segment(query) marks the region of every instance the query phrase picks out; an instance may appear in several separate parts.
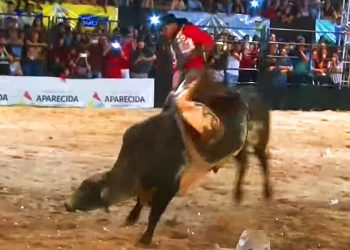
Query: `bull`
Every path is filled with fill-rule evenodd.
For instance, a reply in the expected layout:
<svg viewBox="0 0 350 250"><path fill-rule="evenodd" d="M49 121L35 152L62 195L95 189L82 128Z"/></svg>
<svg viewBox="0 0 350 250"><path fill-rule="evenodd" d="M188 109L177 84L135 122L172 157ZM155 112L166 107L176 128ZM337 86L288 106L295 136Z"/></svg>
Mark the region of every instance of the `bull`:
<svg viewBox="0 0 350 250"><path fill-rule="evenodd" d="M239 203L242 198L241 184L247 167L247 156L251 151L257 156L261 163L264 176L264 195L267 200L271 195L271 189L269 179L269 166L266 151L269 135L269 111L260 95L254 90L242 90L230 91L225 85L218 83L214 84L206 84L204 88L197 90L194 99L205 104L212 109L225 125L224 136L212 144L204 144L195 130L186 124L179 122L179 117L172 97L159 114L153 116L146 120L136 124L127 129L123 136L123 142L117 159L111 170L91 177L84 180L71 196L69 200L65 205L67 211L72 212L76 210L86 211L98 208L104 208L107 212L109 206L136 196L136 203L125 220L125 225L132 225L136 223L144 206L149 205L151 209L146 230L138 242L142 245L149 245L152 241L155 229L163 213L172 199L178 194L186 191L197 175L202 176L211 170L217 172L228 160L237 159L239 169L235 186L234 199ZM188 150L193 150L197 154L189 154ZM189 139L190 143L185 141Z"/></svg>

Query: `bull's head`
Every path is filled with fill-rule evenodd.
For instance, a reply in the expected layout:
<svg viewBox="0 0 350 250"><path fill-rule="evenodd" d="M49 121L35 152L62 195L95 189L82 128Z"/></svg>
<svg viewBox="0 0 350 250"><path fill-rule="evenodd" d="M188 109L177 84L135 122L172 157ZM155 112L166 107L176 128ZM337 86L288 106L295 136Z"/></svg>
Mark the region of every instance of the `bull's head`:
<svg viewBox="0 0 350 250"><path fill-rule="evenodd" d="M108 172L107 173L97 174L86 179L82 182L78 188L74 191L69 200L69 201L64 204L65 207L68 212L74 212L77 210L84 211L88 211L100 208L105 208L106 212L108 212L109 203L106 198L108 191L106 184Z"/></svg>

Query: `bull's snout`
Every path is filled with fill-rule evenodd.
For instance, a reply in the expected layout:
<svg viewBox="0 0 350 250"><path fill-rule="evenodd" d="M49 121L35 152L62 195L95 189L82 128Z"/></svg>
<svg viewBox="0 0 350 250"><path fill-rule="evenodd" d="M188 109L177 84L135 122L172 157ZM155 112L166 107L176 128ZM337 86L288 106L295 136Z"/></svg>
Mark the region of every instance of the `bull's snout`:
<svg viewBox="0 0 350 250"><path fill-rule="evenodd" d="M75 210L72 206L67 203L64 203L64 206L67 212L75 212Z"/></svg>

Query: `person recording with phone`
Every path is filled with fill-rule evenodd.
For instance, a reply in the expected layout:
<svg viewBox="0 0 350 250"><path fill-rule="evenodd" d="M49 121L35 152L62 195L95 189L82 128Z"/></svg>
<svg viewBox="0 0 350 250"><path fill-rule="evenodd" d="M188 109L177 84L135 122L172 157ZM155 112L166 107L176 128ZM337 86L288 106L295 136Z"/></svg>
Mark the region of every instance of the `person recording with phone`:
<svg viewBox="0 0 350 250"><path fill-rule="evenodd" d="M88 53L86 50L78 54L77 50L75 48L71 48L71 49L68 55L68 62L64 71L64 78L90 78L91 76L91 67L88 62Z"/></svg>
<svg viewBox="0 0 350 250"><path fill-rule="evenodd" d="M76 77L79 78L90 78L91 74L91 66L88 61L88 55L89 55L87 51L84 51L84 53L80 53L78 58L76 59L75 66L76 64L74 72Z"/></svg>
<svg viewBox="0 0 350 250"><path fill-rule="evenodd" d="M103 55L104 58L103 63L103 77L106 78L122 78L122 69L127 68L129 64L128 60L126 58L122 49L121 50L121 45L117 39L112 42L107 41L109 40L105 40Z"/></svg>

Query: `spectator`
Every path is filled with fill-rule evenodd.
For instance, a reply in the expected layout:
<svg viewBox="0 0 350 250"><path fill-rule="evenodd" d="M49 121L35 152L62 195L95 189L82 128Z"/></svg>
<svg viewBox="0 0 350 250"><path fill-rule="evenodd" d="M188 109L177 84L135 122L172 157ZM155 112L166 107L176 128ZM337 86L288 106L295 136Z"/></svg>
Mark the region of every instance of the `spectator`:
<svg viewBox="0 0 350 250"><path fill-rule="evenodd" d="M130 70L130 66L131 56L134 49L135 51L136 46L135 41L133 34L133 31L128 31L128 33L122 37L121 46L121 57L122 55L127 63L125 64L123 64L125 70Z"/></svg>
<svg viewBox="0 0 350 250"><path fill-rule="evenodd" d="M101 78L102 76L103 59L103 55L101 52L104 48L104 39L108 39L105 37L103 38L97 38L91 41L93 42L88 46L89 55L88 60L89 64L91 67L91 76L94 78Z"/></svg>
<svg viewBox="0 0 350 250"><path fill-rule="evenodd" d="M170 8L171 10L184 11L186 8L185 4L183 0L172 0L171 8Z"/></svg>
<svg viewBox="0 0 350 250"><path fill-rule="evenodd" d="M7 41L5 37L0 37L0 75L10 75L10 63L12 62L13 58L12 54L11 53L11 48L7 45Z"/></svg>
<svg viewBox="0 0 350 250"><path fill-rule="evenodd" d="M277 15L280 19L283 13L288 7L289 5L290 7L289 0L281 0L281 1L278 7Z"/></svg>
<svg viewBox="0 0 350 250"><path fill-rule="evenodd" d="M64 60L65 73L65 77L70 77L70 76L74 77L74 74L76 66L76 62L79 57L79 53L76 47L70 47L68 51L66 60Z"/></svg>
<svg viewBox="0 0 350 250"><path fill-rule="evenodd" d="M328 68L327 53L327 49L325 48L321 48L319 51L313 52L313 62L312 73L313 71L315 81L319 84L328 84L330 81L330 79L328 75L327 76Z"/></svg>
<svg viewBox="0 0 350 250"><path fill-rule="evenodd" d="M103 78L122 78L122 69L126 68L128 63L127 62L122 54L123 53L121 49L119 48L114 48L110 42L109 44L107 40L105 40L103 56L104 56Z"/></svg>
<svg viewBox="0 0 350 250"><path fill-rule="evenodd" d="M324 19L327 19L332 20L333 16L336 14L336 10L334 6L332 4L330 0L326 1L325 2L325 3L322 9L322 15Z"/></svg>
<svg viewBox="0 0 350 250"><path fill-rule="evenodd" d="M8 41L9 45L11 48L12 53L15 59L19 59L22 57L23 51L23 39L24 38L20 37L20 31L17 29L13 27L10 27L8 33Z"/></svg>
<svg viewBox="0 0 350 250"><path fill-rule="evenodd" d="M204 11L204 9L202 3L198 0L188 0L187 5L187 9L190 11Z"/></svg>
<svg viewBox="0 0 350 250"><path fill-rule="evenodd" d="M271 71L271 67L274 67L276 64L276 57L274 56L278 55L278 45L276 42L276 35L271 33L269 41L270 39L270 41L268 45L267 52L266 64L266 68L269 70L267 71Z"/></svg>
<svg viewBox="0 0 350 250"><path fill-rule="evenodd" d="M265 3L265 7L262 13L262 16L268 19L272 20L276 20L278 18L278 14L279 0L266 0Z"/></svg>
<svg viewBox="0 0 350 250"><path fill-rule="evenodd" d="M26 76L41 76L44 74L43 63L43 48L47 46L46 45L45 43L40 43L39 40L39 33L34 30L29 33L29 34L25 44L26 52L26 57L23 59L22 64L23 74Z"/></svg>
<svg viewBox="0 0 350 250"><path fill-rule="evenodd" d="M246 14L246 10L244 6L243 5L240 0L234 0L234 2L232 8L232 12L235 14Z"/></svg>
<svg viewBox="0 0 350 250"><path fill-rule="evenodd" d="M281 16L281 20L283 23L287 23L289 24L293 21L295 17L292 12L292 7L293 6L289 5L285 8L287 9L282 10Z"/></svg>
<svg viewBox="0 0 350 250"><path fill-rule="evenodd" d="M82 34L82 39L81 37L80 43L78 47L79 52L80 51L83 51L88 50L91 41L89 35L87 33L83 33L85 34Z"/></svg>
<svg viewBox="0 0 350 250"><path fill-rule="evenodd" d="M246 69L244 70L240 70L239 73L239 82L250 82L254 80L254 74L251 74L255 71L251 70L248 70L255 67L255 63L250 53L249 47L244 46L242 52L242 57L240 63L240 69Z"/></svg>
<svg viewBox="0 0 350 250"><path fill-rule="evenodd" d="M71 45L73 47L79 47L80 44L83 37L81 33L77 32L74 32L73 35L73 39Z"/></svg>
<svg viewBox="0 0 350 250"><path fill-rule="evenodd" d="M295 3L297 3L297 12L296 16L297 18L304 17L309 17L310 15L310 10L309 1L307 0L299 0Z"/></svg>
<svg viewBox="0 0 350 250"><path fill-rule="evenodd" d="M153 9L154 7L154 1L152 0L143 0L142 3L142 7L145 8Z"/></svg>
<svg viewBox="0 0 350 250"><path fill-rule="evenodd" d="M32 29L30 30L38 32L39 36L39 41L42 42L46 41L46 28L44 26L43 21L41 17L35 17L33 22Z"/></svg>
<svg viewBox="0 0 350 250"><path fill-rule="evenodd" d="M225 82L229 85L227 86L232 87L236 85L238 81L239 75L240 62L242 59L242 52L241 54L242 48L241 43L237 42L233 44L233 48L229 51L229 53L227 57L227 64L226 77Z"/></svg>
<svg viewBox="0 0 350 250"><path fill-rule="evenodd" d="M284 88L287 86L288 80L288 76L293 70L293 66L291 61L288 57L287 49L282 47L281 52L281 57L276 60L276 66L272 68L275 72L273 79L273 83L278 87Z"/></svg>
<svg viewBox="0 0 350 250"><path fill-rule="evenodd" d="M79 56L76 60L74 65L73 66L73 74L72 76L76 78L90 78L91 76L91 65L90 65L88 60L89 54L88 50L84 50L83 53L80 53Z"/></svg>
<svg viewBox="0 0 350 250"><path fill-rule="evenodd" d="M310 7L309 5L310 12L310 16L314 19L321 19L321 0L311 0Z"/></svg>
<svg viewBox="0 0 350 250"><path fill-rule="evenodd" d="M68 50L65 44L64 36L62 35L58 40L57 44L55 45L53 50L52 51L52 64L49 64L50 70L53 72L54 76L58 76L64 71L68 56Z"/></svg>
<svg viewBox="0 0 350 250"><path fill-rule="evenodd" d="M64 41L64 45L68 47L69 47L73 46L74 36L73 32L69 30L70 31L65 32Z"/></svg>
<svg viewBox="0 0 350 250"><path fill-rule="evenodd" d="M22 56L23 52L23 40L20 36L19 30L15 28L10 28L9 33L9 37L8 42L12 52L13 58L13 59L10 63L10 74L13 75L23 75L22 69L20 64L20 60Z"/></svg>
<svg viewBox="0 0 350 250"><path fill-rule="evenodd" d="M294 78L294 82L296 83L307 82L308 75L310 62L309 63L310 53L306 48L305 45L305 38L300 36L297 39L298 44L290 55L296 57L296 59L293 59L293 67L294 71L293 72Z"/></svg>
<svg viewBox="0 0 350 250"><path fill-rule="evenodd" d="M328 67L328 71L330 75L331 80L334 85L339 86L341 85L342 77L343 62L340 62L338 53L333 53L333 55L331 60L329 63Z"/></svg>
<svg viewBox="0 0 350 250"><path fill-rule="evenodd" d="M33 25L36 14L35 15L34 8L35 7L34 3L30 2L29 2L23 16L22 17L22 22L25 28L30 27Z"/></svg>
<svg viewBox="0 0 350 250"><path fill-rule="evenodd" d="M155 61L156 57L152 50L146 47L145 46L144 38L138 38L137 42L137 46L136 50L133 51L131 58L131 64L130 62L131 68L131 74L130 72L131 78L148 78L148 75L152 67L153 62Z"/></svg>
<svg viewBox="0 0 350 250"><path fill-rule="evenodd" d="M3 29L7 29L8 28L10 23L14 23L12 24L17 28L21 27L20 26L19 18L15 10L15 4L12 0L8 0L7 3L7 12L6 10L5 15L2 16L2 27Z"/></svg>

